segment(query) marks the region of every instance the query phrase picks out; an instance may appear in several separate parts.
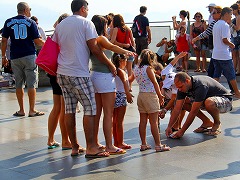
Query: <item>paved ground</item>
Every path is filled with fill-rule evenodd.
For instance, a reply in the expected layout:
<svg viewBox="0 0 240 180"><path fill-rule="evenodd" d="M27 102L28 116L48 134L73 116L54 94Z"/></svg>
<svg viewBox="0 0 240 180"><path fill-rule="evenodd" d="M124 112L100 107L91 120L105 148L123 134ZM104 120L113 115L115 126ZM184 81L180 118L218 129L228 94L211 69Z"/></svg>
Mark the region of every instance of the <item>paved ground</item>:
<svg viewBox="0 0 240 180"><path fill-rule="evenodd" d="M157 153L153 150L142 152L139 151L140 143L138 128L139 117L136 104L136 100L138 88L135 84L132 91L135 96L135 104L129 105L125 121L125 138L127 143L131 144L133 148L123 155L111 156L107 158L89 160L82 156L72 158L69 151L63 151L59 148L51 150L47 150L47 119L52 106L52 93L50 87L39 88L37 94L37 109L46 112L46 115L39 117L13 117L12 114L18 110L18 107L14 89L1 89L0 95L0 179L71 179L125 179L129 180L140 179L182 179L186 180L191 179L240 179L240 155L239 151L240 147L240 122L239 118L240 110L240 100L234 100L234 109L229 113L221 114L222 126L222 133L217 137L211 137L201 134L196 134L192 131L201 124L200 120L196 119L193 124L182 138L178 140L167 139L164 133L169 117L169 113L165 119L161 121L161 140L172 147L170 152ZM82 123L82 113L77 114L78 137L81 145L85 145ZM154 142L148 125L148 130L147 135L148 143L154 146ZM102 130L102 122L101 122L99 139L104 145L104 140ZM56 139L61 142L60 132L59 127L56 132ZM27 104L27 98L25 98L25 104Z"/></svg>

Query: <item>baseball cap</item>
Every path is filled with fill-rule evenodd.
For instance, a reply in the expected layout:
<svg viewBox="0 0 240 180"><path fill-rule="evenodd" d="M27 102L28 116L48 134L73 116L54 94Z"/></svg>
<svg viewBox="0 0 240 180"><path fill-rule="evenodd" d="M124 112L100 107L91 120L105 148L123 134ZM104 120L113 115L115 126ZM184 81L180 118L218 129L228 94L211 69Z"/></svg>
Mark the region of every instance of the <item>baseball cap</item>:
<svg viewBox="0 0 240 180"><path fill-rule="evenodd" d="M206 8L211 7L215 7L217 5L215 3L211 3L207 6L206 7Z"/></svg>

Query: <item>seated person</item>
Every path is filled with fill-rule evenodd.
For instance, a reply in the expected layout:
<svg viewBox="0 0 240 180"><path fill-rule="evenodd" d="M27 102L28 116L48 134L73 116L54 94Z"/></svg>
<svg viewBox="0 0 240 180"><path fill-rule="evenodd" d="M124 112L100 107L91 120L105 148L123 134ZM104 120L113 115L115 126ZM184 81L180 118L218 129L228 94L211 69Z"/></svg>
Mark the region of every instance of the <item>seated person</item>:
<svg viewBox="0 0 240 180"><path fill-rule="evenodd" d="M156 54L157 56L157 61L163 65L164 67L165 65L165 63L167 63L169 58L169 54L172 52L174 45L174 41L172 40L168 42L167 40L168 39L164 37L156 46L156 47L160 47L159 48Z"/></svg>

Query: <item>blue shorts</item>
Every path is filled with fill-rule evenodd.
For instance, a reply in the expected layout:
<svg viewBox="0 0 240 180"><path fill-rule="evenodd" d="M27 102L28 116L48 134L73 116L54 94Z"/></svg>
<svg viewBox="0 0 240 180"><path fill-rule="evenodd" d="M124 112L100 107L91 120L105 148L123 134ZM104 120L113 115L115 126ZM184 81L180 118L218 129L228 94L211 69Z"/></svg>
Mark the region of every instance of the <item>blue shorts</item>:
<svg viewBox="0 0 240 180"><path fill-rule="evenodd" d="M217 60L212 58L213 63L214 67L214 71L213 78L220 78L222 73L225 76L228 81L235 80L236 78L235 71L233 65L232 59L228 60Z"/></svg>

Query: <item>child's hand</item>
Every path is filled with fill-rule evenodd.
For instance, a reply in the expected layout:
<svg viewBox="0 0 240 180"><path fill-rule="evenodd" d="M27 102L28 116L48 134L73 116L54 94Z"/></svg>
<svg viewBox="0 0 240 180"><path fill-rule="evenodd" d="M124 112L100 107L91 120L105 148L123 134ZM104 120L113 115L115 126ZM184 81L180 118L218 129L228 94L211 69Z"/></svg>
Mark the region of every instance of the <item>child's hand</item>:
<svg viewBox="0 0 240 180"><path fill-rule="evenodd" d="M188 54L188 52L182 52L177 56L180 58L181 58Z"/></svg>
<svg viewBox="0 0 240 180"><path fill-rule="evenodd" d="M127 102L131 104L132 102L133 104L133 98L134 96L129 92L127 93L126 94Z"/></svg>
<svg viewBox="0 0 240 180"><path fill-rule="evenodd" d="M164 96L162 95L159 99L160 106L163 106L164 104Z"/></svg>
<svg viewBox="0 0 240 180"><path fill-rule="evenodd" d="M161 111L160 109L159 115L162 120L164 118L166 113L164 109L162 109Z"/></svg>

